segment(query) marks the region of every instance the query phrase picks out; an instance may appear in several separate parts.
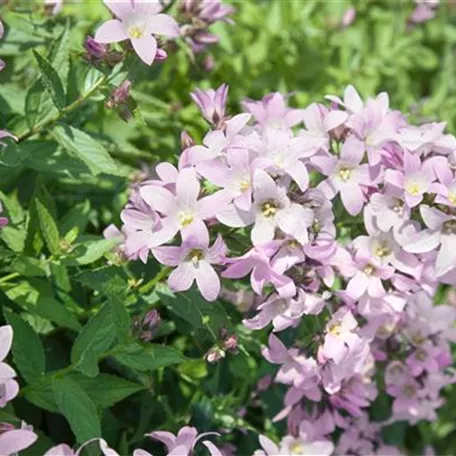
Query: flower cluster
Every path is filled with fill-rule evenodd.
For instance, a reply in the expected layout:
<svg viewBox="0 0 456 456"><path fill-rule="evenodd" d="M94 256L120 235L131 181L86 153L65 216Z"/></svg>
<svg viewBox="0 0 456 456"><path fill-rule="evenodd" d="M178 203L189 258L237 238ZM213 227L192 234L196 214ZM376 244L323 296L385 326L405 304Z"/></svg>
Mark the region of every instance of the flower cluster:
<svg viewBox="0 0 456 456"><path fill-rule="evenodd" d="M371 429L358 443L370 452L382 455L385 447L380 435L380 426L399 420L435 420L435 410L442 405L441 388L455 381L449 342L455 340L453 328L456 310L446 305L433 306L432 299L441 284L456 284L456 138L444 133L445 123L410 125L403 114L390 108L386 92L364 102L353 87L347 87L343 99L328 95L329 105L314 103L304 109L288 108L284 97L276 92L259 101L246 100L244 107L247 112L228 118L225 108L227 86L214 91L198 91L192 96L212 127L200 145L189 144L181 154L177 168L166 162L156 166L156 177L141 183L122 213L123 255L146 262L150 253L161 263L174 269L167 282L173 291L188 290L195 281L205 299L212 301L220 295L221 279L249 279L256 297L245 326L255 331L271 324L275 333L291 328L298 328L311 314L319 326L304 342L298 338L290 348L272 333L262 355L270 362L279 366L275 381L288 386L283 409L275 419L287 418L289 433L278 446L262 437L263 454L302 454L302 448L320 448L321 454L332 453L331 434L337 429L344 430L338 446L348 452L348 436ZM392 398L391 418L383 423L369 423L368 409L380 392Z"/></svg>
<svg viewBox="0 0 456 456"><path fill-rule="evenodd" d="M16 397L19 391L19 386L15 379L17 373L4 361L10 351L13 339L13 333L12 326L0 326L0 372L1 376L0 381L0 408L5 407L7 403ZM0 423L0 454L7 456L14 454L30 446L36 441L38 437L33 431L32 427L22 422L20 430L8 423Z"/></svg>
<svg viewBox="0 0 456 456"><path fill-rule="evenodd" d="M190 456L194 449L201 439L211 435L219 435L215 433L205 433L198 435L196 428L186 426L181 428L176 436L170 432L164 431L156 431L145 435L161 442L167 447L167 456ZM101 453L105 456L119 456L117 452L108 446L107 442L102 439L91 439L80 446L78 450L74 450L66 444L61 444L50 449L42 456L79 456L84 448L93 443L97 442ZM217 447L209 440L204 440L201 442L209 451L211 456L222 456ZM138 449L133 452L133 456L152 456L148 451Z"/></svg>

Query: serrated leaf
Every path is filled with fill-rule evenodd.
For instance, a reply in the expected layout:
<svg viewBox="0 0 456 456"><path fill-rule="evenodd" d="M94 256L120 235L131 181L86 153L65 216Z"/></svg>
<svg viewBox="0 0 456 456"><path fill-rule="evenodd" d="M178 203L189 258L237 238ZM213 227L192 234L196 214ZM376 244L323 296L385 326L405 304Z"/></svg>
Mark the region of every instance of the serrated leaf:
<svg viewBox="0 0 456 456"><path fill-rule="evenodd" d="M76 381L87 393L89 395L96 405L105 408L110 407L116 403L135 393L146 388L142 385L128 381L124 379L113 375L105 374L101 374L93 379L75 373L70 376L72 380Z"/></svg>
<svg viewBox="0 0 456 456"><path fill-rule="evenodd" d="M126 339L130 331L131 325L131 319L127 309L124 304L124 300L117 296L111 296L109 302L110 307L113 317L114 323L116 327L116 332L119 340Z"/></svg>
<svg viewBox="0 0 456 456"><path fill-rule="evenodd" d="M143 346L135 342L121 347L120 346L115 356L115 359L126 366L143 372L150 372L169 365L180 364L188 359L178 350L171 347L154 344L148 344L147 346Z"/></svg>
<svg viewBox="0 0 456 456"><path fill-rule="evenodd" d="M59 409L55 400L52 388L52 377L49 376L47 382L40 382L33 385L24 390L24 395L27 400L31 403L42 409L47 410L53 413L58 413Z"/></svg>
<svg viewBox="0 0 456 456"><path fill-rule="evenodd" d="M61 413L64 415L77 439L78 443L82 443L90 439L101 437L101 427L95 404L85 391L74 381L66 377L62 378L57 378L52 381L52 388L55 400Z"/></svg>
<svg viewBox="0 0 456 456"><path fill-rule="evenodd" d="M34 50L33 52L36 60L38 64L41 76L41 80L49 93L55 106L60 110L64 108L66 99L63 85L59 75L56 70L47 59Z"/></svg>
<svg viewBox="0 0 456 456"><path fill-rule="evenodd" d="M71 126L62 124L57 126L52 130L52 134L57 141L74 156L82 160L87 166L93 175L97 175L103 173L121 176L125 174L122 170L111 157L106 149L98 142L88 134Z"/></svg>
<svg viewBox="0 0 456 456"><path fill-rule="evenodd" d="M30 383L33 383L43 375L45 370L45 356L43 346L39 337L28 323L20 317L11 311L5 310L5 318L12 327L14 332L12 349L14 361L25 380Z"/></svg>
<svg viewBox="0 0 456 456"><path fill-rule="evenodd" d="M97 269L84 271L78 274L74 277L76 281L87 287L109 296L123 294L127 291L128 287L127 278L124 272L121 268L113 266L107 266Z"/></svg>
<svg viewBox="0 0 456 456"><path fill-rule="evenodd" d="M76 316L61 303L54 298L41 295L36 304L36 312L41 316L48 319L61 327L71 329L77 332L81 327L81 326Z"/></svg>
<svg viewBox="0 0 456 456"><path fill-rule="evenodd" d="M46 193L41 193L34 200L42 235L45 240L50 252L54 253L60 250L60 240L58 227L48 203L49 198Z"/></svg>
<svg viewBox="0 0 456 456"><path fill-rule="evenodd" d="M106 303L96 315L90 319L80 332L73 345L71 353L71 362L76 365L77 370L90 377L94 377L99 374L98 360L101 355L110 348L117 337L116 324L110 304Z"/></svg>
<svg viewBox="0 0 456 456"><path fill-rule="evenodd" d="M21 274L22 276L29 277L46 276L46 271L45 267L41 261L35 258L26 256L22 256L14 260L11 266L12 270Z"/></svg>
<svg viewBox="0 0 456 456"><path fill-rule="evenodd" d="M195 328L205 330L212 334L217 336L222 327L230 329L232 325L225 310L220 302L208 302L203 299L200 294L193 290L175 295L170 292L167 293L163 292L158 293L160 299L169 310L186 321Z"/></svg>
<svg viewBox="0 0 456 456"><path fill-rule="evenodd" d="M118 240L114 239L101 239L94 241L89 241L76 245L69 259L73 262L78 265L87 265L92 263L98 260L104 256L104 254L110 251L118 244Z"/></svg>
<svg viewBox="0 0 456 456"><path fill-rule="evenodd" d="M67 20L65 27L60 37L56 40L54 45L51 50L49 55L49 59L63 83L63 87L65 88L67 82L69 69L69 53L70 49L69 44L69 34L70 30L69 25L69 21Z"/></svg>

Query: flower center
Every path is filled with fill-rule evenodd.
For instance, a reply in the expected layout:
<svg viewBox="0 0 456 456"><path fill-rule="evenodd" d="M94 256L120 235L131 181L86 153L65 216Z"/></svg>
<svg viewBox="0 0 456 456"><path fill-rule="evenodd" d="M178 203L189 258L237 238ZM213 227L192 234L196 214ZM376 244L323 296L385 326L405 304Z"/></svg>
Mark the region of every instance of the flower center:
<svg viewBox="0 0 456 456"><path fill-rule="evenodd" d="M420 333L415 333L411 338L412 341L414 345L419 345L423 344L426 340L426 338Z"/></svg>
<svg viewBox="0 0 456 456"><path fill-rule="evenodd" d="M135 39L139 39L143 37L144 35L144 28L142 28L137 26L133 26L129 28L128 33L130 38Z"/></svg>
<svg viewBox="0 0 456 456"><path fill-rule="evenodd" d="M375 271L375 267L369 264L364 268L364 273L369 276L371 276Z"/></svg>
<svg viewBox="0 0 456 456"><path fill-rule="evenodd" d="M418 196L421 192L421 188L418 184L414 183L409 183L411 184L406 185L405 189L410 195L414 196Z"/></svg>
<svg viewBox="0 0 456 456"><path fill-rule="evenodd" d="M414 385L405 385L403 388L403 392L406 397L411 398L415 396L416 390L416 389Z"/></svg>
<svg viewBox="0 0 456 456"><path fill-rule="evenodd" d="M284 158L282 153L277 153L274 157L273 161L274 161L275 166L279 168L283 168L284 166Z"/></svg>
<svg viewBox="0 0 456 456"><path fill-rule="evenodd" d="M452 220L448 221L443 224L442 231L443 234L455 235L456 233L456 220Z"/></svg>
<svg viewBox="0 0 456 456"><path fill-rule="evenodd" d="M394 205L393 204L392 210L399 215L403 215L404 211L404 202L400 201L402 200L397 200Z"/></svg>
<svg viewBox="0 0 456 456"><path fill-rule="evenodd" d="M195 218L194 213L188 210L185 210L180 212L178 217L180 222L183 227L190 225L193 222Z"/></svg>
<svg viewBox="0 0 456 456"><path fill-rule="evenodd" d="M340 168L338 174L340 178L343 182L347 182L351 177L352 173L352 170L344 167L345 168Z"/></svg>
<svg viewBox="0 0 456 456"><path fill-rule="evenodd" d="M449 192L448 197L449 202L453 205L456 205L456 193L452 192Z"/></svg>
<svg viewBox="0 0 456 456"><path fill-rule="evenodd" d="M312 224L312 231L317 234L319 233L322 227L321 228L321 224L319 220L315 219Z"/></svg>
<svg viewBox="0 0 456 456"><path fill-rule="evenodd" d="M249 189L250 187L250 180L246 178L245 177L242 181L241 179L239 186L241 191L243 192Z"/></svg>
<svg viewBox="0 0 456 456"><path fill-rule="evenodd" d="M425 361L427 358L427 353L423 350L417 350L415 354L416 358L420 361Z"/></svg>
<svg viewBox="0 0 456 456"><path fill-rule="evenodd" d="M295 443L291 446L290 450L292 455L304 455L304 450L303 446L299 443Z"/></svg>
<svg viewBox="0 0 456 456"><path fill-rule="evenodd" d="M335 324L331 324L328 329L328 333L333 335L335 336L339 336L341 333L341 324L339 323L333 323Z"/></svg>
<svg viewBox="0 0 456 456"><path fill-rule="evenodd" d="M187 260L190 261L196 266L200 260L204 258L204 254L202 250L198 249L193 249L189 251L187 255Z"/></svg>
<svg viewBox="0 0 456 456"><path fill-rule="evenodd" d="M391 254L391 250L386 246L384 245L380 245L382 246L378 246L375 250L375 255L380 258L384 258L390 255Z"/></svg>
<svg viewBox="0 0 456 456"><path fill-rule="evenodd" d="M277 212L278 206L274 201L269 201L262 204L261 209L263 215L268 218L271 218L275 216Z"/></svg>

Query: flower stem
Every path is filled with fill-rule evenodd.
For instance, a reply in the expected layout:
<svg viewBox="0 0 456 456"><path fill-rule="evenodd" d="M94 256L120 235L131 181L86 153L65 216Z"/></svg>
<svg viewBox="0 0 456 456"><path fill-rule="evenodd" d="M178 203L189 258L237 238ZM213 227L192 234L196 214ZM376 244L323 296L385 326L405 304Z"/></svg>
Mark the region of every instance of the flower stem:
<svg viewBox="0 0 456 456"><path fill-rule="evenodd" d="M67 114L71 112L77 108L82 104L100 88L107 80L109 76L103 75L94 84L87 92L79 97L73 102L64 108L51 118L43 122L37 124L24 133L18 137L18 142L23 141L33 136L50 127L55 123L59 121L64 118Z"/></svg>
<svg viewBox="0 0 456 456"><path fill-rule="evenodd" d="M16 272L15 272L0 278L0 284L2 284L9 281L10 280L16 278L20 276L20 274Z"/></svg>
<svg viewBox="0 0 456 456"><path fill-rule="evenodd" d="M164 267L156 276L147 283L144 285L139 289L141 293L145 293L151 290L151 289L165 278L167 277L171 270L171 268L169 267Z"/></svg>

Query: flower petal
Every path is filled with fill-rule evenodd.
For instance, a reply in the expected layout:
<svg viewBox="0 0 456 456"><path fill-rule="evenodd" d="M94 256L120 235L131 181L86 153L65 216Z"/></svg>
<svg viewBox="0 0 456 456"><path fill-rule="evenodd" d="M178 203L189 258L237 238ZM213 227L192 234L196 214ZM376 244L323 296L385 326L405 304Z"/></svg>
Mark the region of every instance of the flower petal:
<svg viewBox="0 0 456 456"><path fill-rule="evenodd" d="M34 432L27 430L13 430L0 435L0 448L1 454L6 456L14 454L30 446L37 440L38 436Z"/></svg>
<svg viewBox="0 0 456 456"><path fill-rule="evenodd" d="M173 38L178 37L180 33L178 23L170 16L166 14L158 14L149 18L147 25L147 31L150 33L162 35Z"/></svg>
<svg viewBox="0 0 456 456"><path fill-rule="evenodd" d="M171 290L179 292L188 290L191 286L195 278L195 269L193 265L189 262L184 262L178 266L175 270L173 270L168 279L168 284Z"/></svg>
<svg viewBox="0 0 456 456"><path fill-rule="evenodd" d="M106 22L100 26L96 32L95 36L95 40L100 43L114 43L122 41L128 39L128 35L124 27L120 21L116 19L111 19Z"/></svg>
<svg viewBox="0 0 456 456"><path fill-rule="evenodd" d="M204 298L208 301L212 301L216 300L220 292L221 287L220 280L217 274L212 266L205 260L200 260L198 266L195 271L195 275L197 284Z"/></svg>
<svg viewBox="0 0 456 456"><path fill-rule="evenodd" d="M141 38L137 39L131 39L132 45L138 55L142 61L148 65L152 64L155 58L157 50L157 42L155 38L151 35L146 35Z"/></svg>

